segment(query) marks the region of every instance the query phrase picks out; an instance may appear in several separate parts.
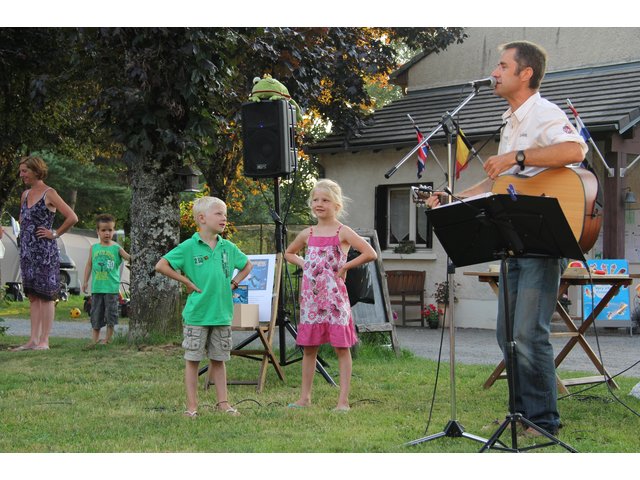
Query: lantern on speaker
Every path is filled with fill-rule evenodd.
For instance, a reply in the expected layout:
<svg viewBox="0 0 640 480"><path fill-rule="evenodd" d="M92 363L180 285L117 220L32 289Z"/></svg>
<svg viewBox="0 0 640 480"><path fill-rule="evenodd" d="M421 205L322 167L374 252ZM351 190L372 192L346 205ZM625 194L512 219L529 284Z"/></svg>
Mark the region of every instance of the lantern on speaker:
<svg viewBox="0 0 640 480"><path fill-rule="evenodd" d="M201 172L195 168L189 165L184 165L175 173L181 182L184 192L200 192L198 179L201 174Z"/></svg>

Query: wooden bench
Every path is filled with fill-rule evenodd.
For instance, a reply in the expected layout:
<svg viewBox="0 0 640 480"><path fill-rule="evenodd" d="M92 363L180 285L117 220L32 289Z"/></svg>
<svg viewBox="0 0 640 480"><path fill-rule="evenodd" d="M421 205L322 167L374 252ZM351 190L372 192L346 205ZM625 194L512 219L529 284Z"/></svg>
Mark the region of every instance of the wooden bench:
<svg viewBox="0 0 640 480"><path fill-rule="evenodd" d="M401 321L403 326L408 322L420 322L423 328L425 324L422 313L424 307L425 281L426 276L425 271L401 270L391 270L386 272L390 301L392 305L402 305L402 316ZM406 317L406 306L419 306L420 310L420 318L410 319Z"/></svg>

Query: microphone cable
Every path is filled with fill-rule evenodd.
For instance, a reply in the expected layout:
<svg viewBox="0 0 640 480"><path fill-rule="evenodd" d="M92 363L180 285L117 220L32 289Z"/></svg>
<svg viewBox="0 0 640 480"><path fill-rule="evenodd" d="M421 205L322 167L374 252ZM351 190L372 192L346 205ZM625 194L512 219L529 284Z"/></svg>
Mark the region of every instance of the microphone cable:
<svg viewBox="0 0 640 480"><path fill-rule="evenodd" d="M443 320L443 324L441 328L440 338L440 342L438 350L438 355L436 365L435 379L429 407L429 411L427 419L427 423L424 430L423 436L427 435L430 425L432 420L433 410L435 403L436 396L439 378L440 370L442 359L442 354L444 342L444 338L445 326ZM447 308L446 302L443 313L443 319L446 318Z"/></svg>

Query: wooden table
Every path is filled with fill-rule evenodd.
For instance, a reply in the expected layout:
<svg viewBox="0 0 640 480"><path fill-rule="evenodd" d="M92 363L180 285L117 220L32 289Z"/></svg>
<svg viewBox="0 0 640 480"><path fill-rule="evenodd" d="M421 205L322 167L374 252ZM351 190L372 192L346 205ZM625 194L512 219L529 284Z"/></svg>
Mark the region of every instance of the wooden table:
<svg viewBox="0 0 640 480"><path fill-rule="evenodd" d="M578 326L558 301L556 306L556 310L567 327L568 332L552 332L551 336L568 338L567 342L560 352L555 356L555 366L558 367L574 347L579 344L601 375L568 379L562 379L556 374L559 392L564 394L568 393L567 386L602 382L607 381L614 389L619 387L609 375L595 351L591 348L584 335L600 313L623 286L630 286L634 278L640 278L640 275L602 275L570 274L566 273L562 276L558 294L558 300L567 292L570 286L599 285L612 285L605 295L597 304L589 316ZM488 283L497 296L499 272L464 272L465 275L476 276L480 282ZM492 386L497 379L507 377L503 373L506 364L503 359L482 386L486 389Z"/></svg>

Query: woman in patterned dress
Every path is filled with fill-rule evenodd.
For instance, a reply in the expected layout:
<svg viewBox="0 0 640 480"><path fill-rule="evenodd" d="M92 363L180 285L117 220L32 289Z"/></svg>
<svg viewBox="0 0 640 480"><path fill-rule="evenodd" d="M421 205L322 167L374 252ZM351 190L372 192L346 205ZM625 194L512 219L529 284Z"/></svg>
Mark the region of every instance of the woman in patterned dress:
<svg viewBox="0 0 640 480"><path fill-rule="evenodd" d="M303 274L300 298L300 321L298 327L297 344L304 349L302 364L302 384L300 397L297 402L288 405L292 408L302 408L311 405L311 393L319 346L328 342L334 347L338 359L340 391L335 411L348 411L352 362L350 349L357 341L347 290L344 282L348 270L376 259L378 255L368 242L338 220L343 212L344 199L339 184L324 178L316 183L311 193L309 200L312 215L317 218L317 225L303 230L289 246L284 255L287 261L302 268ZM360 252L359 256L347 262L347 253L350 247ZM306 246L307 251L304 259L297 254Z"/></svg>
<svg viewBox="0 0 640 480"><path fill-rule="evenodd" d="M20 265L24 292L28 296L30 303L31 335L27 343L12 350L14 351L33 350L49 350L49 335L53 326L55 302L59 289L59 251L56 239L72 227L78 220L76 214L54 189L43 183L48 171L46 163L40 157L25 157L20 160L19 174L24 184L28 187L21 196L19 248L20 252ZM53 229L53 221L57 210L64 217L64 221L58 229Z"/></svg>

